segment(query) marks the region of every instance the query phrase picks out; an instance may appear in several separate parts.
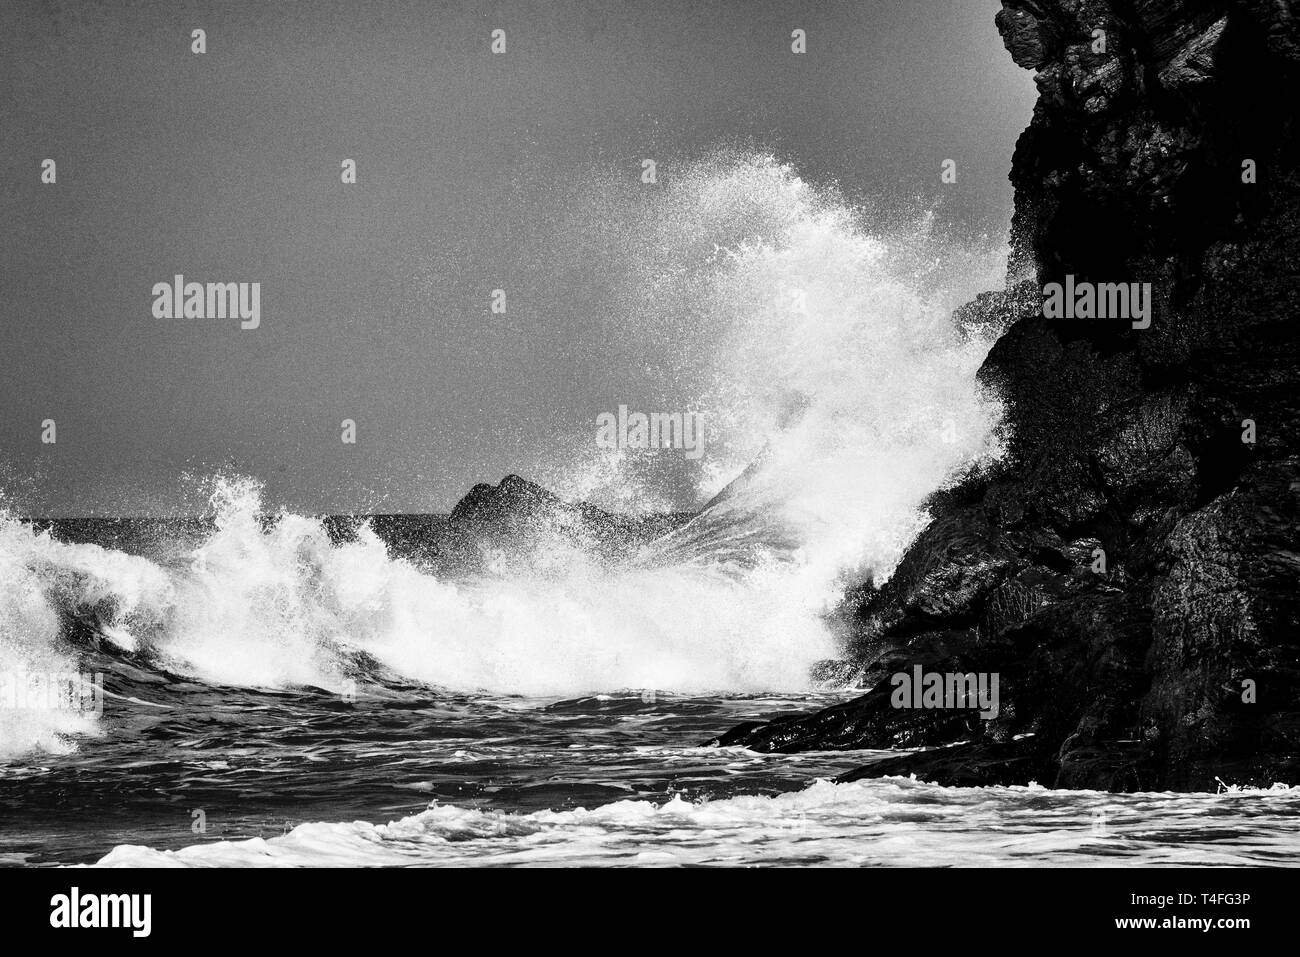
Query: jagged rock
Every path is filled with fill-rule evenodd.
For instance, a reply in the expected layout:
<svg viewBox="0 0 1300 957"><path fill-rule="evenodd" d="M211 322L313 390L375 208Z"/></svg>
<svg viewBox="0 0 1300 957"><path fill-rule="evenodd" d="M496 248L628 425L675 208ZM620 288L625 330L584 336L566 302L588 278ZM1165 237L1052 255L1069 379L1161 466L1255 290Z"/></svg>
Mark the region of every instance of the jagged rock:
<svg viewBox="0 0 1300 957"><path fill-rule="evenodd" d="M977 513L959 512L939 519L925 531L886 585L869 603L867 613L879 608L882 614L896 613L891 620L880 623L899 631L920 631L928 623L940 620L972 622L978 603L1008 574L1013 564L1013 555Z"/></svg>
<svg viewBox="0 0 1300 957"><path fill-rule="evenodd" d="M911 642L908 647L882 650L868 668L876 678L869 694L809 715L792 715L766 723L741 725L707 743L716 746L744 745L761 752L859 749L869 739L872 748L908 748L936 745L982 733L978 714L972 710L937 709L902 710L892 705L892 675L919 664L928 672L969 672L968 659L953 654L953 649L965 643L962 633L930 633Z"/></svg>
<svg viewBox="0 0 1300 957"><path fill-rule="evenodd" d="M996 24L1016 64L1027 69L1037 69L1047 61L1055 41L1050 26L1033 3L1027 2L1014 6L1007 5L996 15Z"/></svg>
<svg viewBox="0 0 1300 957"><path fill-rule="evenodd" d="M1187 42L1164 69L1160 71L1159 78L1162 85L1171 89L1176 89L1194 84L1203 83L1213 78L1215 71L1215 56L1218 45L1228 22L1226 15L1214 23L1199 35Z"/></svg>
<svg viewBox="0 0 1300 957"><path fill-rule="evenodd" d="M608 512L588 503L569 503L537 484L509 474L496 487L483 483L475 486L457 503L449 517L442 547L448 562L461 571L480 571L493 555L517 572L525 565L529 571L538 571L537 552L546 564L555 545L570 547L580 554L605 561L616 561L628 558L648 542L668 532L690 517L686 513L632 517Z"/></svg>
<svg viewBox="0 0 1300 957"><path fill-rule="evenodd" d="M1142 35L1150 49L1149 58L1159 68L1179 58L1191 46L1197 45L1202 37L1218 22L1221 33L1225 10L1230 5L1225 2L1206 2L1202 0L1133 0L1133 10Z"/></svg>
<svg viewBox="0 0 1300 957"><path fill-rule="evenodd" d="M478 483L458 502L449 515L412 514L329 516L323 521L334 540L353 540L364 521L394 554L416 562L441 576L458 577L482 574L493 569L505 574L532 574L564 571L566 549L571 559L616 563L634 556L645 544L673 530L691 517L688 513L660 514L635 517L608 512L588 503L570 503L539 485L515 475L508 475L497 485Z"/></svg>
<svg viewBox="0 0 1300 957"><path fill-rule="evenodd" d="M995 334L1000 335L1016 320L1037 313L1041 305L1042 293L1035 280L1022 280L1011 285L1007 290L991 291L980 294L971 302L959 308L954 314L953 319L958 328L969 333L977 332L984 335Z"/></svg>
<svg viewBox="0 0 1300 957"><path fill-rule="evenodd" d="M1260 764L1259 768L1289 766L1292 776L1300 769L1300 595L1294 586L1300 577L1300 456L1254 466L1237 488L1183 519L1164 543L1171 561L1167 572L1158 579L1153 598L1155 616L1151 654L1156 679L1142 706L1144 715L1158 732L1157 743L1182 784L1208 789L1224 764Z"/></svg>

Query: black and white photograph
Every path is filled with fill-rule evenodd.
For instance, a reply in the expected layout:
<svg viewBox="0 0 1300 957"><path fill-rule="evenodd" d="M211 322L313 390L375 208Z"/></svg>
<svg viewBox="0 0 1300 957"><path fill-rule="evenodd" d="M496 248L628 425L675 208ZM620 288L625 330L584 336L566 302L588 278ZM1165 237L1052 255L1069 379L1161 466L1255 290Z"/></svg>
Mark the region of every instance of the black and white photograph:
<svg viewBox="0 0 1300 957"><path fill-rule="evenodd" d="M683 899L776 881L768 902L824 895L778 872L857 868L880 910L933 921L921 897L961 883L972 907L1016 897L1062 931L1236 946L1269 923L1254 907L1300 863L1300 5L1288 0L2 0L0 25L0 911L7 920L86 941L194 940L204 920L168 901L203 879L214 893L383 895L408 917L438 870L441 908L490 869L492 895ZM674 886L609 870L686 874Z"/></svg>

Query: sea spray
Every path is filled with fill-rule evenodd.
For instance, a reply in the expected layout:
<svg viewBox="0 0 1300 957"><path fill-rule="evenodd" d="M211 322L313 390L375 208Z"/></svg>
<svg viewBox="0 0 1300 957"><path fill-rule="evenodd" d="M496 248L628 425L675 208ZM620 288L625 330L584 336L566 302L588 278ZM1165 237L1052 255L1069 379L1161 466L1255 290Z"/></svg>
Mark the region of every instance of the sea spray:
<svg viewBox="0 0 1300 957"><path fill-rule="evenodd" d="M320 519L288 513L269 516L256 480L220 478L212 486L214 529L196 544L145 557L55 541L10 518L2 520L0 560L10 571L0 588L5 660L63 671L75 663L59 636L60 616L93 608L105 641L177 674L245 687L352 687L368 660L409 679L459 691L556 696L642 687L690 693L798 690L809 686L809 667L839 650L824 617L850 580L886 576L924 522L923 499L967 468L997 455L1000 406L980 389L974 375L989 345L952 327L950 308L990 281L991 255L958 251L931 236L927 218L902 238L867 227L864 214L767 156L728 156L688 168L652 200L624 203L608 195L590 211L634 220L646 242L624 250L621 297L631 308L618 325L647 354L675 342L673 395L655 407L705 412L710 434L700 459L596 448L588 415L573 422L585 450L554 483L563 494L619 504L656 502L655 469L687 469L700 503L727 487L698 517L631 563L609 567L558 542L530 557L531 567L459 581L443 580L389 550L368 527L346 543L334 541ZM59 730L87 730L85 724L63 724L21 736L27 743L53 747Z"/></svg>
<svg viewBox="0 0 1300 957"><path fill-rule="evenodd" d="M48 561L49 551L61 547L0 511L0 686L27 686L29 677L76 673L76 661L62 645L60 637L62 624L51 593L59 591L70 573L74 573L84 552L69 551L67 566ZM57 753L73 748L75 736L98 733L97 714L88 709L36 706L24 695L0 700L0 761L33 749Z"/></svg>
<svg viewBox="0 0 1300 957"><path fill-rule="evenodd" d="M572 495L618 508L663 501L674 477L687 474L695 484L697 501L711 503L701 516L660 543L656 557L665 563L695 562L713 568L764 561L785 567L765 582L811 618L836 605L849 583L886 579L926 520L923 499L975 465L1000 456L1002 405L977 382L976 373L999 329L972 332L954 327L952 309L1000 281L1006 260L1003 243L977 243L968 248L939 236L933 215L920 211L910 223L874 223L831 188L814 186L770 155L724 152L686 167L651 198L626 195L615 185L597 189L602 216L629 222L627 233L650 237L638 247L616 250L629 260L622 272L629 315L619 317L627 350L653 355L672 369L660 406L704 409L710 427L707 452L696 465L654 452L590 455L585 469L569 469L556 481Z"/></svg>
<svg viewBox="0 0 1300 957"><path fill-rule="evenodd" d="M161 564L94 546L62 544L9 519L5 534L27 543L25 552L9 556L32 576L33 611L42 626L19 641L56 642L60 614L98 607L104 627L161 668L212 682L257 687L312 686L339 691L351 676L350 665L361 652L406 677L453 690L533 694L568 694L628 687L652 687L697 692L806 687L808 666L830 651L819 625L768 585L771 571L757 567L745 581L703 568L608 569L589 563L574 564L564 576L446 582L387 552L385 545L366 527L353 542L334 543L321 520L287 513L266 521L255 482L217 479L215 530L194 548Z"/></svg>

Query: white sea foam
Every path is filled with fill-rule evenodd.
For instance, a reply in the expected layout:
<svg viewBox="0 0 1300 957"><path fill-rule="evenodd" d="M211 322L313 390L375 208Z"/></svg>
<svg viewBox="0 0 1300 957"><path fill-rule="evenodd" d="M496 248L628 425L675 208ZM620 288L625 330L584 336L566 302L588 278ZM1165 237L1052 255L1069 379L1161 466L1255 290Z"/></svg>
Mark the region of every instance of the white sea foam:
<svg viewBox="0 0 1300 957"><path fill-rule="evenodd" d="M467 584L442 581L387 553L384 544L366 528L353 543L333 544L321 521L288 514L266 530L259 519L260 501L253 483L219 484L217 530L181 559L162 564L94 546L62 544L9 519L1 525L0 558L12 572L5 578L0 666L69 666L69 652L59 652L59 611L101 607L107 639L126 650L149 655L169 670L214 682L257 687L308 685L342 690L352 652L364 651L403 675L447 688L542 695L643 687L686 691L753 690L805 686L807 666L830 650L816 619L762 583L772 570L756 567L744 580L708 569L667 567L612 572L591 564L571 566L562 577L517 580L488 577ZM48 739L25 732L20 739L39 744Z"/></svg>
<svg viewBox="0 0 1300 957"><path fill-rule="evenodd" d="M357 866L506 864L544 866L609 865L746 865L761 864L955 866L1031 865L1064 866L1116 866L1135 859L1146 865L1193 865L1300 864L1292 827L1300 810L1300 789L1286 788L1215 795L1162 793L1125 795L1086 791L1051 791L1037 787L953 789L897 778L839 784L821 781L795 793L690 802L675 798L663 804L628 799L596 808L518 814L441 805L381 826L363 822L302 824L283 837L193 845L174 852L120 845L98 863L105 867L216 866Z"/></svg>
<svg viewBox="0 0 1300 957"><path fill-rule="evenodd" d="M0 675L21 683L29 676L75 675L80 668L75 656L62 639L61 611L90 606L111 597L124 612L158 606L169 588L167 576L151 562L92 545L70 545L59 542L0 512ZM57 707L12 707L0 702L0 758L34 749L57 753L71 749L74 736L98 733L97 715L87 710Z"/></svg>

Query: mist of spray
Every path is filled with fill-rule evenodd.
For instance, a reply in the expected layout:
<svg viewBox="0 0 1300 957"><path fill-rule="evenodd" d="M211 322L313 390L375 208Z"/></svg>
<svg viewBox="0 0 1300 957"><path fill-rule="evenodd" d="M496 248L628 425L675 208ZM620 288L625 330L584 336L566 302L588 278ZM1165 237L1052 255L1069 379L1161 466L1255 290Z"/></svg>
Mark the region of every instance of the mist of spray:
<svg viewBox="0 0 1300 957"><path fill-rule="evenodd" d="M0 518L0 668L66 666L73 658L59 636L59 614L97 606L107 642L199 679L258 687L313 686L340 690L353 675L358 651L406 677L457 690L554 696L641 687L690 693L795 690L808 686L810 665L838 651L825 614L853 578L887 576L924 521L923 500L972 465L998 456L999 404L978 386L975 374L990 342L952 327L951 309L976 291L996 284L1001 248L962 249L934 238L924 214L905 230L873 231L834 191L814 188L772 157L730 155L695 165L651 200L596 194L589 215L623 216L639 243L625 246L617 293L628 309L620 328L647 347L658 344L672 402L705 414L707 453L690 464L672 452L597 454L587 422L575 429L569 466L553 479L560 492L614 506L654 506L663 481L690 481L707 509L631 564L611 568L573 553L551 563L545 575L485 575L470 581L442 581L388 551L368 528L352 542L335 543L317 519L287 513L268 526L256 481L220 479L211 488L216 530L192 548L148 558L54 540L11 518ZM65 733L88 730L84 717L23 718L23 727L0 713L6 748L55 747Z"/></svg>

